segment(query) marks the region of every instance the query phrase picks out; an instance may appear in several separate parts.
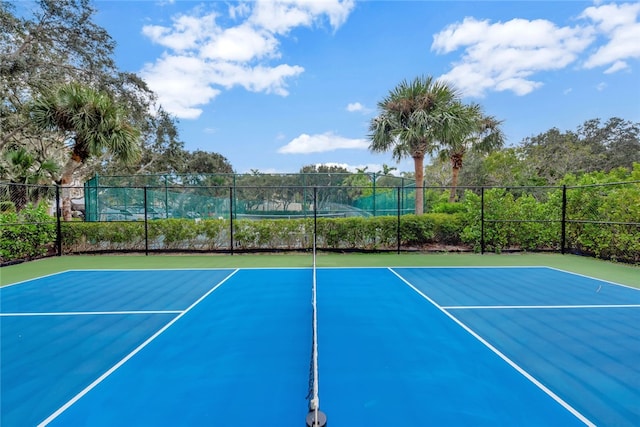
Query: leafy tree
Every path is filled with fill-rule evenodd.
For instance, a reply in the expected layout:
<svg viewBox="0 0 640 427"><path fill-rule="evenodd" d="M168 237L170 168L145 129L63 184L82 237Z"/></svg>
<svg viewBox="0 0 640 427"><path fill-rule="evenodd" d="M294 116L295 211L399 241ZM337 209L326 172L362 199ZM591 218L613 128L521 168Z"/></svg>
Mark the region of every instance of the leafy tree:
<svg viewBox="0 0 640 427"><path fill-rule="evenodd" d="M424 178L425 186L438 187L446 187L450 186L451 180L451 166L449 160L436 157L425 167Z"/></svg>
<svg viewBox="0 0 640 427"><path fill-rule="evenodd" d="M78 84L67 84L36 99L31 107L32 122L42 131L59 131L62 141L68 141L71 146L71 153L63 169L60 184L66 187L72 183L74 172L92 156L98 156L106 152L125 162L136 159L139 154L138 138L140 133L126 120L125 112L106 94ZM70 198L68 194L63 199L63 213L65 220L70 220L71 216Z"/></svg>
<svg viewBox="0 0 640 427"><path fill-rule="evenodd" d="M97 26L90 19L94 12L88 0L40 0L37 5L32 17L18 17L13 14L14 6L4 1L0 3L0 21L6 30L0 33L0 69L2 77L0 92L4 101L2 111L3 132L0 138L0 149L10 143L21 143L26 139L38 138L39 130L30 125L28 117L28 103L44 91L65 81L78 81L87 83L99 81L101 76L115 72L115 66L111 55L114 47L114 43L104 29Z"/></svg>
<svg viewBox="0 0 640 427"><path fill-rule="evenodd" d="M2 163L0 163L0 169L2 176L8 178L11 184L9 186L10 198L18 212L25 207L28 202L38 203L40 198L46 194L46 187L36 186L39 184L50 182L52 176L56 175L58 171L57 163L53 162L38 163L34 157L25 148L20 148L6 152Z"/></svg>
<svg viewBox="0 0 640 427"><path fill-rule="evenodd" d="M185 159L183 173L219 174L228 173L234 173L231 165L225 157L217 153L214 153L198 150L187 154Z"/></svg>
<svg viewBox="0 0 640 427"><path fill-rule="evenodd" d="M303 185L318 187L317 194L317 209L325 209L331 203L335 203L347 197L346 190L342 187L345 181L351 174L346 168L335 165L322 165L308 165L304 166L300 169L300 173L303 174ZM310 191L305 191L303 195L303 199L306 206L313 206L313 193Z"/></svg>
<svg viewBox="0 0 640 427"><path fill-rule="evenodd" d="M105 175L121 175L145 173L173 173L186 171L185 159L188 154L179 138L175 119L156 104L156 96L138 75L118 70L114 60L115 42L106 31L92 21L96 11L89 0L39 0L29 4L27 13L15 14L16 8L11 2L0 1L0 74L0 91L3 101L0 105L0 151L4 152L24 147L40 164L51 160L63 166L67 159L64 143L56 132L44 132L32 123L28 107L33 100L45 95L50 89L71 82L76 82L106 93L126 112L131 125L140 131L141 155L138 161L127 164L120 163L108 153L87 159L76 172L79 178L99 173Z"/></svg>
<svg viewBox="0 0 640 427"><path fill-rule="evenodd" d="M587 146L592 147L592 151L598 153L598 163L594 170L599 170L608 171L619 167L623 167L629 170L633 169L633 163L640 163L640 124L627 121L617 117L613 117L608 120L602 125L600 119L595 119L587 120L583 125L579 126L577 133L582 144Z"/></svg>
<svg viewBox="0 0 640 427"><path fill-rule="evenodd" d="M382 170L377 172L376 179L376 187L393 187L401 185L402 181L392 174L392 172L397 170L397 167L392 167L386 164L382 164ZM389 189L385 191L392 191Z"/></svg>
<svg viewBox="0 0 640 427"><path fill-rule="evenodd" d="M370 196L372 193L372 175L366 172L368 167L356 168L356 173L348 176L344 181L342 185L347 188L347 193L350 199L355 199L364 196Z"/></svg>
<svg viewBox="0 0 640 427"><path fill-rule="evenodd" d="M443 131L443 122L447 115L448 110L455 104L459 96L456 90L449 84L435 80L431 77L419 77L410 82L405 80L393 89L389 93L383 100L378 103L380 114L371 121L369 126L370 150L374 152L386 152L391 150L393 158L398 161L405 157L413 157L417 191L415 202L415 214L422 214L424 201L422 189L424 182L424 157L434 152L436 148L436 143Z"/></svg>
<svg viewBox="0 0 640 427"><path fill-rule="evenodd" d="M533 137L527 138L523 141L523 148L525 159L536 171L537 176L547 185L554 184L568 173L575 172L590 172L597 169L599 153L595 151L593 146L582 144L576 132L561 132L556 128L552 128L544 133Z"/></svg>
<svg viewBox="0 0 640 427"><path fill-rule="evenodd" d="M487 155L483 155L479 153L469 153L468 157L465 161L465 166L460 175L461 181L463 185L472 186L508 186L506 187L544 185L544 181L538 178L536 172L524 158L521 147L508 147L493 152Z"/></svg>

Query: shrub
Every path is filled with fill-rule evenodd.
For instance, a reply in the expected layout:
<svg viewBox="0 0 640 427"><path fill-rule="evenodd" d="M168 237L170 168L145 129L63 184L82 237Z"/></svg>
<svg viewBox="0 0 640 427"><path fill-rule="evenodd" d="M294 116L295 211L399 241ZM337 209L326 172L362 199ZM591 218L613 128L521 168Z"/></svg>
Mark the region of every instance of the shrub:
<svg viewBox="0 0 640 427"><path fill-rule="evenodd" d="M18 213L12 210L0 212L0 261L5 262L22 259L28 259L46 255L56 238L56 231L55 220L47 214L47 207L43 204L36 206L29 204Z"/></svg>

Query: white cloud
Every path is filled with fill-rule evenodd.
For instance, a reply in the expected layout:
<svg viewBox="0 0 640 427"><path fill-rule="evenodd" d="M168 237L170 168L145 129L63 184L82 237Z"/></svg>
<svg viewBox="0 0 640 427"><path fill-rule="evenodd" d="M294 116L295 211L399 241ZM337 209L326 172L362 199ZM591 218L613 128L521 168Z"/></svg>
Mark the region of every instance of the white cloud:
<svg viewBox="0 0 640 427"><path fill-rule="evenodd" d="M348 112L356 112L361 111L365 108L364 107L361 103L357 102L353 103L349 103L346 108Z"/></svg>
<svg viewBox="0 0 640 427"><path fill-rule="evenodd" d="M355 102L353 103L349 103L345 109L349 112L358 112L364 114L370 113L372 110L359 102Z"/></svg>
<svg viewBox="0 0 640 427"><path fill-rule="evenodd" d="M640 58L640 21L640 3L612 3L601 5L596 2L595 6L587 8L577 17L582 20L580 25L559 27L551 21L540 19L536 20L514 19L504 22L492 22L469 17L448 26L434 36L431 49L439 54L446 54L462 50L461 58L453 63L450 71L440 77L444 80L448 80L469 96L482 96L489 91L511 91L518 95L525 95L542 86L542 82L533 78L537 73L564 68L571 64L582 60L589 47L602 36L608 40L589 54L583 65L587 69L606 65L605 75L630 68L627 59Z"/></svg>
<svg viewBox="0 0 640 427"><path fill-rule="evenodd" d="M590 7L584 11L581 17L593 21L599 32L609 39L607 43L601 47L586 60L585 67L590 68L611 65L604 73L612 73L627 68L628 64L623 61L630 58L640 58L640 24L638 20L640 13L640 3L627 3L625 4L612 4Z"/></svg>
<svg viewBox="0 0 640 427"><path fill-rule="evenodd" d="M152 42L179 52L197 48L200 43L206 40L219 31L215 21L217 16L214 12L199 17L195 16L180 15L173 18L173 23L172 27L167 27L152 25L143 26L142 31L143 35L147 36Z"/></svg>
<svg viewBox="0 0 640 427"><path fill-rule="evenodd" d="M228 14L231 19L240 19L244 17L249 16L251 12L251 9L247 3L241 3L234 4L229 4Z"/></svg>
<svg viewBox="0 0 640 427"><path fill-rule="evenodd" d="M199 107L208 103L219 94L220 90L211 87L208 83L208 67L205 62L197 58L185 56L175 56L165 55L153 64L146 64L141 73L142 77L157 94L165 110L181 118L193 119L199 117L202 111ZM189 78L185 78L188 74Z"/></svg>
<svg viewBox="0 0 640 427"><path fill-rule="evenodd" d="M216 62L209 65L209 73L205 78L210 84L222 86L226 88L230 88L237 85L253 92L259 92L272 93L283 96L288 95L286 79L290 77L294 77L300 74L305 70L302 67L283 64L271 67L261 65L253 67L248 65L229 62Z"/></svg>
<svg viewBox="0 0 640 427"><path fill-rule="evenodd" d="M335 30L345 22L349 14L353 9L355 5L355 0L326 0L322 1L312 0L263 0L261 1L256 1L254 12L250 20L253 24L276 34L286 35L294 27L304 26L308 27L317 22L323 17L327 17L332 28Z"/></svg>
<svg viewBox="0 0 640 427"><path fill-rule="evenodd" d="M604 72L604 74L610 74L629 68L629 65L624 61L619 60L614 63L607 69Z"/></svg>
<svg viewBox="0 0 640 427"><path fill-rule="evenodd" d="M464 53L461 59L453 64L453 68L441 78L452 83L469 96L482 96L488 91L511 91L518 95L525 95L540 87L542 83L531 78L537 72L564 68L577 59L579 54L594 40L593 30L588 27L559 27L547 20L535 20L515 19L505 22L492 23L487 20L480 21L474 18L465 18L462 22L454 23L435 35L431 49L440 54L447 54L463 48Z"/></svg>
<svg viewBox="0 0 640 427"><path fill-rule="evenodd" d="M203 6L197 6L192 12L173 17L171 26L149 25L143 27L142 33L154 43L168 49L153 63L146 64L141 72L151 89L158 94L160 103L169 112L180 118L194 119L200 116L203 106L210 102L224 89L240 86L250 91L285 96L289 95L288 82L305 71L301 66L274 62L281 57L280 40L296 27L317 25L327 21L334 30L344 23L354 6L354 0L259 0L227 7L227 16L238 24L224 27L218 24L217 19L223 17L216 12L205 11Z"/></svg>
<svg viewBox="0 0 640 427"><path fill-rule="evenodd" d="M287 154L303 154L325 152L343 149L354 149L363 150L368 148L369 142L364 139L353 139L347 138L329 132L315 135L302 134L292 140L287 144L278 149L278 153Z"/></svg>
<svg viewBox="0 0 640 427"><path fill-rule="evenodd" d="M248 25L242 25L226 29L215 36L207 43L200 48L200 55L205 58L215 60L245 62L265 57L278 57L277 53L278 41L270 33L253 28Z"/></svg>
<svg viewBox="0 0 640 427"><path fill-rule="evenodd" d="M607 85L605 82L601 82L596 86L596 90L599 91L604 91L602 90L606 89Z"/></svg>

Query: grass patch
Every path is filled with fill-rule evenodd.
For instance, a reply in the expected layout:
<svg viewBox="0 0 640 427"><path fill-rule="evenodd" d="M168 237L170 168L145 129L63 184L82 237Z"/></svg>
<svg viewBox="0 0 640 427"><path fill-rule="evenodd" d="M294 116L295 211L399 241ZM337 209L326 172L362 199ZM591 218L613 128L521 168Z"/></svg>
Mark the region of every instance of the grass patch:
<svg viewBox="0 0 640 427"><path fill-rule="evenodd" d="M545 254L471 254L348 254L320 253L317 257L317 267L389 267L412 266L547 266L639 288L640 288L640 267L573 255ZM0 285L5 285L67 270L84 269L156 269L179 268L245 268L310 267L312 263L311 254L289 254L237 255L176 256L155 255L85 256L67 256L47 258L0 268Z"/></svg>

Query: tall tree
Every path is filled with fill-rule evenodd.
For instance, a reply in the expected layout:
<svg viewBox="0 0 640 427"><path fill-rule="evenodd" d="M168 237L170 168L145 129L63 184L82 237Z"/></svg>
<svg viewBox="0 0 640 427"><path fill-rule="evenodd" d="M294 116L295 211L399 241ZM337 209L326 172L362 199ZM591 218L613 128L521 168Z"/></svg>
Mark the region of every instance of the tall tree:
<svg viewBox="0 0 640 427"><path fill-rule="evenodd" d="M31 117L34 124L44 131L58 131L62 139L70 145L70 153L62 172L60 183L63 187L68 186L73 182L74 172L91 157L109 153L122 162L126 162L139 158L139 131L128 122L124 111L106 94L78 84L68 84L51 91L35 100L31 107ZM63 214L66 221L71 219L71 206L68 192L63 199Z"/></svg>
<svg viewBox="0 0 640 427"><path fill-rule="evenodd" d="M47 188L38 185L51 182L52 177L58 173L58 168L56 163L51 161L40 163L25 149L21 147L7 152L6 152L0 164L0 171L3 177L9 180L10 199L14 204L17 212L26 206L28 202L36 203L45 195Z"/></svg>
<svg viewBox="0 0 640 427"><path fill-rule="evenodd" d="M118 70L114 60L115 43L106 30L92 21L96 11L90 0L38 0L26 3L0 1L0 97L3 101L0 105L0 151L4 152L23 147L39 162L56 161L62 166L66 160L64 143L55 132L44 132L31 122L28 108L31 101L45 94L51 88L70 82L77 82L109 94L116 103L127 111L129 120L141 132L142 152L139 161L128 166L114 162L109 155L88 159L76 173L85 177L98 173L123 174L173 172L184 169L184 144L179 138L175 119L156 104L156 96L138 75Z"/></svg>
<svg viewBox="0 0 640 427"><path fill-rule="evenodd" d="M478 104L465 105L457 102L451 106L443 123L442 133L439 137L440 144L439 157L450 161L451 167L451 187L449 199L450 204L455 201L459 174L462 168L465 155L471 151L487 154L503 146L504 142L504 135L500 128L501 122L491 116L484 115L481 108Z"/></svg>
<svg viewBox="0 0 640 427"><path fill-rule="evenodd" d="M19 17L14 14L14 5L4 1L0 2L0 20L3 30L0 34L0 69L2 77L0 84L0 91L3 100L2 119L3 131L0 135L0 149L11 142L22 144L27 139L38 138L38 130L29 124L27 107L30 101L44 91L65 81L78 81L88 83L95 83L101 80L104 76L117 74L112 55L115 44L106 31L93 23L91 17L95 11L88 0L42 0L28 5L33 8L32 16L25 14Z"/></svg>
<svg viewBox="0 0 640 427"><path fill-rule="evenodd" d="M374 152L386 152L391 150L393 158L398 161L406 157L411 157L414 162L416 184L415 213L422 214L424 210L424 197L423 193L424 179L424 157L435 152L437 140L442 133L442 123L447 114L447 110L458 100L459 95L455 88L447 83L438 81L429 76L416 78L410 82L405 80L393 89L389 93L382 101L378 103L379 115L372 120L369 126L370 150Z"/></svg>
<svg viewBox="0 0 640 427"><path fill-rule="evenodd" d="M561 132L556 127L536 136L525 138L522 145L524 158L534 169L541 183L545 185L554 185L568 173L582 173L597 170L597 165L600 161L595 159L602 154L593 151L593 146L581 143L578 135L573 131Z"/></svg>
<svg viewBox="0 0 640 427"><path fill-rule="evenodd" d="M627 121L617 117L609 118L603 125L600 119L594 119L588 120L582 125L578 127L577 133L580 139L581 144L592 147L592 151L600 155L593 160L598 160L597 170L608 171L618 167L623 167L631 170L633 167L633 163L640 163L640 124Z"/></svg>

